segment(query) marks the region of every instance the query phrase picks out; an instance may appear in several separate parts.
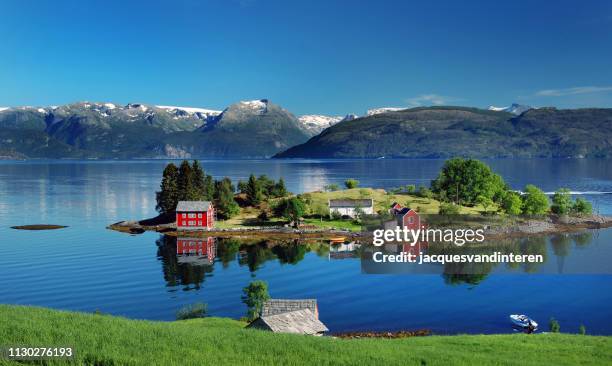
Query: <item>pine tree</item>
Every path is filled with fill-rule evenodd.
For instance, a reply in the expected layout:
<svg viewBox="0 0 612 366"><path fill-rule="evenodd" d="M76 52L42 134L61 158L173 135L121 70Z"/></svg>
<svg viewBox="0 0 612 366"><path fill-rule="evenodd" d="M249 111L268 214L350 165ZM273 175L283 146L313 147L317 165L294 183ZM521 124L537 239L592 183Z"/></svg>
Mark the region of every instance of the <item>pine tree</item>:
<svg viewBox="0 0 612 366"><path fill-rule="evenodd" d="M261 188L259 182L255 176L251 173L246 187L246 191L247 199L250 205L255 206L261 203L263 196Z"/></svg>
<svg viewBox="0 0 612 366"><path fill-rule="evenodd" d="M218 214L223 218L228 219L235 215L239 212L239 207L234 198L234 187L231 182L229 178L225 177L220 181L215 181L215 202L217 209Z"/></svg>
<svg viewBox="0 0 612 366"><path fill-rule="evenodd" d="M205 173L200 164L196 159L192 164L193 180L193 194L195 200L202 200L206 199L207 192L206 191Z"/></svg>
<svg viewBox="0 0 612 366"><path fill-rule="evenodd" d="M178 183L178 201L185 200L189 201L192 200L197 200L197 196L196 192L194 188L194 176L192 168L188 161L184 160L181 164L179 168Z"/></svg>
<svg viewBox="0 0 612 366"><path fill-rule="evenodd" d="M288 192L286 188L285 183L283 178L280 178L278 182L275 184L274 191L274 196L278 198L280 197L284 197L288 195Z"/></svg>
<svg viewBox="0 0 612 366"><path fill-rule="evenodd" d="M214 199L215 193L215 185L213 177L210 175L206 175L205 178L205 185L204 189L205 193L204 199L211 201Z"/></svg>
<svg viewBox="0 0 612 366"><path fill-rule="evenodd" d="M162 181L160 185L160 191L156 193L156 197L157 203L156 207L157 211L164 214L173 212L176 208L178 201L178 169L172 162L164 168Z"/></svg>

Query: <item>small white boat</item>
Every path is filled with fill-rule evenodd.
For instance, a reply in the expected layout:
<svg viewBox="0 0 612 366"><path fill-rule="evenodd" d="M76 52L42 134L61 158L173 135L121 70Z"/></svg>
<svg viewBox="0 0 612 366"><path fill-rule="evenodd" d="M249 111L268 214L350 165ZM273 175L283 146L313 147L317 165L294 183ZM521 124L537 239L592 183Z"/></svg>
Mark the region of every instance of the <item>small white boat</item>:
<svg viewBox="0 0 612 366"><path fill-rule="evenodd" d="M538 327L538 324L532 319L525 315L512 314L511 316L510 314L510 319L513 324L520 327L525 328L529 327L531 325L534 329Z"/></svg>

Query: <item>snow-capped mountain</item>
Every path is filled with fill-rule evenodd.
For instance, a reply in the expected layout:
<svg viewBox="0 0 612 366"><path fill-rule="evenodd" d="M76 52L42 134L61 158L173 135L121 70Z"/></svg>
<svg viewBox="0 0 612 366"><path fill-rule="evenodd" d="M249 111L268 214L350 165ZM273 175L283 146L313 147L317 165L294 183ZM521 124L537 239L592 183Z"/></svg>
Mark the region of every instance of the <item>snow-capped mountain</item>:
<svg viewBox="0 0 612 366"><path fill-rule="evenodd" d="M517 115L519 115L533 108L531 107L526 105L522 105L515 103L514 103L509 106L505 107L499 107L491 106L487 109L494 111L499 111L508 112Z"/></svg>
<svg viewBox="0 0 612 366"><path fill-rule="evenodd" d="M300 126L296 117L285 109L264 99L234 103L222 111L212 109L135 103L123 105L108 103L80 102L58 106L40 107L21 107L7 108L0 111L0 156L37 157L94 157L111 158L160 157L268 157L291 146L305 142L310 136Z"/></svg>
<svg viewBox="0 0 612 366"><path fill-rule="evenodd" d="M298 119L300 126L312 136L319 134L323 130L343 120L343 117L339 116L312 115L301 115Z"/></svg>
<svg viewBox="0 0 612 366"><path fill-rule="evenodd" d="M258 100L240 101L238 104L239 107L248 110L253 111L257 113L262 114L266 112L268 104L268 100L266 99L262 99Z"/></svg>
<svg viewBox="0 0 612 366"><path fill-rule="evenodd" d="M383 113L390 112L398 111L403 110L408 108L392 107L382 107L380 108L370 109L366 111L366 116L370 116Z"/></svg>
<svg viewBox="0 0 612 366"><path fill-rule="evenodd" d="M174 114L178 118L194 117L207 120L208 119L217 116L223 112L221 111L202 108L185 107L169 106L156 106L157 108L165 110L170 113Z"/></svg>
<svg viewBox="0 0 612 366"><path fill-rule="evenodd" d="M353 114L348 114L344 117L340 116L312 115L303 115L298 118L299 123L301 128L305 131L312 136L318 135L320 133L325 129L334 125L340 122L353 120L359 117Z"/></svg>

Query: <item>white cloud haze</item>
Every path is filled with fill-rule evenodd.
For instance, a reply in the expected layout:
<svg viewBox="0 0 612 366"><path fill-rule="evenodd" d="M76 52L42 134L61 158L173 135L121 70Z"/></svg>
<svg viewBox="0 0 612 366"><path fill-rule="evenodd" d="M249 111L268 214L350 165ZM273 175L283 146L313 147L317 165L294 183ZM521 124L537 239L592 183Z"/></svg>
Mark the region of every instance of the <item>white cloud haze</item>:
<svg viewBox="0 0 612 366"><path fill-rule="evenodd" d="M536 92L535 96L554 97L559 97L564 96L584 94L597 93L608 92L612 91L612 86L579 86L581 87L576 87L557 89L547 89Z"/></svg>
<svg viewBox="0 0 612 366"><path fill-rule="evenodd" d="M459 100L456 98L434 94L422 94L420 95L406 100L407 104L411 107L416 107L426 105L434 105L438 106L442 105L446 105L450 102Z"/></svg>

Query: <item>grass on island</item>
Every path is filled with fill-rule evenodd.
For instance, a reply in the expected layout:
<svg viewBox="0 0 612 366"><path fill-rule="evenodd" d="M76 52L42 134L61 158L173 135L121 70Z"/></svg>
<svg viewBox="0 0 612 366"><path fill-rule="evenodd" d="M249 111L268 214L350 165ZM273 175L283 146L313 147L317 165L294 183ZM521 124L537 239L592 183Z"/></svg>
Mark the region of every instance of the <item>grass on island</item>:
<svg viewBox="0 0 612 366"><path fill-rule="evenodd" d="M86 365L471 365L576 365L607 365L612 358L612 337L559 334L535 334L434 336L399 339L357 339L347 340L297 335L279 334L244 328L245 323L223 318L208 318L175 322L158 322L126 319L112 316L58 311L31 307L0 305L0 338L2 345L57 346L72 346L77 354L73 364ZM0 359L2 365L16 365L20 363ZM46 361L48 365L65 364L65 361Z"/></svg>
<svg viewBox="0 0 612 366"><path fill-rule="evenodd" d="M328 207L328 200L333 199L362 199L372 198L374 202L374 208L375 212L388 210L392 202L398 202L403 206L412 208L423 214L438 214L440 202L432 198L425 198L414 195L404 194L391 194L382 189L364 188L356 188L330 192L322 192L322 191L306 193L299 195L306 200L311 211L323 210ZM235 228L253 226L281 226L288 223L281 218L271 218L265 222L258 218L263 209L255 207L242 207L239 214L228 220L218 220L216 226L220 228ZM322 219L314 214L304 219L304 224L328 229L344 229L352 231L360 231L362 227L351 220L342 220ZM470 207L460 206L460 214L479 215L484 209L480 206ZM273 199L270 204L277 200Z"/></svg>

